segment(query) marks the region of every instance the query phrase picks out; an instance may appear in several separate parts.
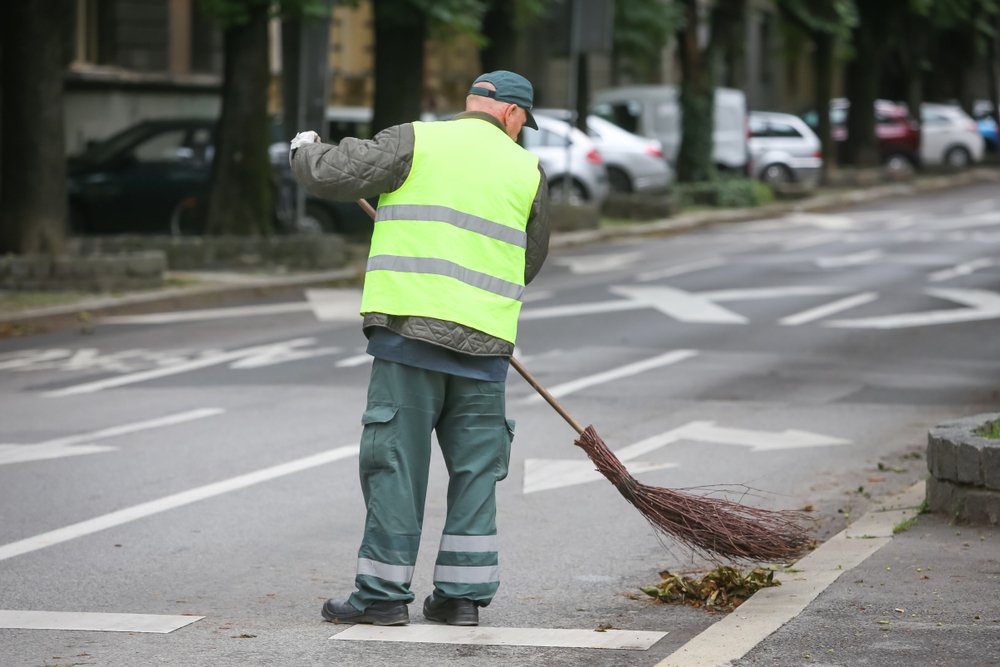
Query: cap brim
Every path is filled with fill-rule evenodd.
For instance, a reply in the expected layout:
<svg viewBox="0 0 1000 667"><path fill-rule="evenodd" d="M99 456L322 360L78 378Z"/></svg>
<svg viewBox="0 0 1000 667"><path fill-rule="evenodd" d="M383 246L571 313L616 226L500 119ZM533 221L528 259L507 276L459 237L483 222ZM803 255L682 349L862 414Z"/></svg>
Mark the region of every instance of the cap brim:
<svg viewBox="0 0 1000 667"><path fill-rule="evenodd" d="M527 109L524 109L526 114L526 120L525 125L530 128L535 130L539 129L538 128L537 124L533 116L531 111Z"/></svg>

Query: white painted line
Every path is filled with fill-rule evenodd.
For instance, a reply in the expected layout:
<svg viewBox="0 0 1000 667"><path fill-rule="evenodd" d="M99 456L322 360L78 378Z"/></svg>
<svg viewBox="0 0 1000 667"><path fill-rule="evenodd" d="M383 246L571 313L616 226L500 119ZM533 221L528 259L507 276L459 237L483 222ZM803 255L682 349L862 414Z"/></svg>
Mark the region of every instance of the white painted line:
<svg viewBox="0 0 1000 667"><path fill-rule="evenodd" d="M787 286L789 287L736 289L700 292L696 295L714 302L725 301L739 301L782 298L804 296L822 295L842 291L836 288L817 286Z"/></svg>
<svg viewBox="0 0 1000 667"><path fill-rule="evenodd" d="M357 445L337 448L252 472L133 506L15 542L0 546L0 561L104 530L162 512L294 473L329 463L341 459L357 455L359 450Z"/></svg>
<svg viewBox="0 0 1000 667"><path fill-rule="evenodd" d="M77 612L0 610L0 628L9 629L95 631L153 633L166 634L205 618L204 616Z"/></svg>
<svg viewBox="0 0 1000 667"><path fill-rule="evenodd" d="M874 249L866 251L837 257L822 257L815 260L816 265L822 268L833 268L848 267L871 263L882 257L884 253L881 250Z"/></svg>
<svg viewBox="0 0 1000 667"><path fill-rule="evenodd" d="M63 457L111 451L113 447L81 444L155 428L173 425L220 414L225 411L219 408L202 408L163 417L109 428L87 433L53 439L32 445L10 444L0 444L0 465L38 460L44 460Z"/></svg>
<svg viewBox="0 0 1000 667"><path fill-rule="evenodd" d="M449 644L519 646L581 648L633 650L647 650L665 636L667 632L634 631L610 629L605 631L578 629L508 628L476 626L469 627L418 624L399 627L384 627L369 625L354 625L330 638L345 641L379 641Z"/></svg>
<svg viewBox="0 0 1000 667"><path fill-rule="evenodd" d="M941 282L973 273L978 270L990 267L994 264L994 260L987 258L981 258L956 265L948 269L935 272L928 275L929 282Z"/></svg>
<svg viewBox="0 0 1000 667"><path fill-rule="evenodd" d="M988 198L967 203L962 205L960 209L962 213L967 215L981 213L993 210L998 204L998 200L992 198Z"/></svg>
<svg viewBox="0 0 1000 667"><path fill-rule="evenodd" d="M313 309L308 302L292 302L286 303L270 304L251 306L196 310L123 316L109 316L98 319L101 324L123 325L128 324L167 324L183 322L201 321L300 312L308 312Z"/></svg>
<svg viewBox="0 0 1000 667"><path fill-rule="evenodd" d="M846 328L890 329L947 324L1000 318L1000 294L986 290L933 288L924 291L931 296L963 304L970 307L943 310L906 313L887 316L825 322L823 326Z"/></svg>
<svg viewBox="0 0 1000 667"><path fill-rule="evenodd" d="M810 235L798 240L790 241L782 245L782 251L795 251L829 243L834 242L840 239L840 235L827 233L826 234Z"/></svg>
<svg viewBox="0 0 1000 667"><path fill-rule="evenodd" d="M891 541L891 529L898 521L896 512L873 511L866 514L858 523L865 522L870 530L890 537L850 538L851 528L841 532L793 565L796 572L781 577L782 586L760 590L733 612L692 639L655 667L703 667L709 665L725 665L739 659L783 625L798 615L823 591L845 572L852 569ZM907 494L908 498L916 498L911 489ZM920 481L914 488L924 486Z"/></svg>
<svg viewBox="0 0 1000 667"><path fill-rule="evenodd" d="M642 259L642 253L637 251L598 255L590 255L571 257L560 257L553 260L556 265L567 267L572 274L590 274L608 272L633 266Z"/></svg>
<svg viewBox="0 0 1000 667"><path fill-rule="evenodd" d="M291 348L314 343L314 338L302 338L271 344L256 346L225 352L178 364L114 377L55 390L44 393L44 397L59 397L100 391L104 389L113 388L178 374L250 357L268 355L279 349L287 350Z"/></svg>
<svg viewBox="0 0 1000 667"><path fill-rule="evenodd" d="M373 357L365 353L345 358L337 361L334 365L339 368L343 368L359 366L371 363Z"/></svg>
<svg viewBox="0 0 1000 667"><path fill-rule="evenodd" d="M814 321L830 315L874 301L878 298L877 292L867 292L845 298L783 318L778 322L782 325L789 326L795 326Z"/></svg>
<svg viewBox="0 0 1000 667"><path fill-rule="evenodd" d="M549 388L549 392L556 397L562 397L589 387L641 373L656 368L677 363L698 355L697 350L686 350L682 349L668 352L649 359L626 365L616 369L588 376L569 382ZM536 394L520 401L522 403L531 403L545 400Z"/></svg>
<svg viewBox="0 0 1000 667"><path fill-rule="evenodd" d="M720 258L710 258L702 260L683 264L663 269L644 272L637 275L636 278L637 282L646 282L664 278L672 277L702 270L726 265L727 261Z"/></svg>
<svg viewBox="0 0 1000 667"><path fill-rule="evenodd" d="M306 290L306 296L317 320L322 321L353 321L361 319L361 290L348 288L341 289L312 289Z"/></svg>

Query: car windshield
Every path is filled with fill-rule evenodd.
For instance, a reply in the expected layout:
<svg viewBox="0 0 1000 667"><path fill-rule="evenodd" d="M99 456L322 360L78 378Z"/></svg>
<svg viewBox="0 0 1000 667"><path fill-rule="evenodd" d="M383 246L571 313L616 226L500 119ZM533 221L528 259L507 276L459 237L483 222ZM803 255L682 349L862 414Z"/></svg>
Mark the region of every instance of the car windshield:
<svg viewBox="0 0 1000 667"><path fill-rule="evenodd" d="M82 161L93 164L103 163L134 143L149 132L145 125L136 125L95 144L90 145L80 157Z"/></svg>

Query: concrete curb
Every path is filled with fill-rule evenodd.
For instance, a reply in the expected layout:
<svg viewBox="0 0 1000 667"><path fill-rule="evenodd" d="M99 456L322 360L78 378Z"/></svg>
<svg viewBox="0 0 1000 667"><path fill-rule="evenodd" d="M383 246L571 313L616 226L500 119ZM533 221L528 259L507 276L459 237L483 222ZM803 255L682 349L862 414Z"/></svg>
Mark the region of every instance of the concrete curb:
<svg viewBox="0 0 1000 667"><path fill-rule="evenodd" d="M992 440L977 434L978 429L1000 420L1000 413L986 413L936 425L928 434L927 457L928 468L931 474L927 487L927 499L931 510L944 513L960 521L977 524L1000 525L1000 440Z"/></svg>
<svg viewBox="0 0 1000 667"><path fill-rule="evenodd" d="M900 494L887 497L853 524L795 563L791 577L782 577L782 586L760 590L734 611L693 638L659 663L655 667L704 667L710 665L726 665L742 657L786 623L796 617L821 593L845 573L856 567L891 541L897 525L918 515L926 492L922 480Z"/></svg>

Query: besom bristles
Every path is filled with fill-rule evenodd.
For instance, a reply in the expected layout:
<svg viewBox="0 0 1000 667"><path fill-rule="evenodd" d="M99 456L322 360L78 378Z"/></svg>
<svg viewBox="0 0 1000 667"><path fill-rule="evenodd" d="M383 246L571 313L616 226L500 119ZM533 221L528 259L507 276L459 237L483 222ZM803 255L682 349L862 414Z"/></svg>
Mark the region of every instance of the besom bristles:
<svg viewBox="0 0 1000 667"><path fill-rule="evenodd" d="M607 446L592 426L587 426L574 443L584 450L597 468L647 520L656 529L694 550L707 555L715 554L742 560L774 562L794 561L811 547L812 541L802 524L799 512L771 510L749 506L726 499L688 493L679 490L650 486L637 481Z"/></svg>

